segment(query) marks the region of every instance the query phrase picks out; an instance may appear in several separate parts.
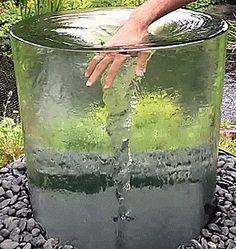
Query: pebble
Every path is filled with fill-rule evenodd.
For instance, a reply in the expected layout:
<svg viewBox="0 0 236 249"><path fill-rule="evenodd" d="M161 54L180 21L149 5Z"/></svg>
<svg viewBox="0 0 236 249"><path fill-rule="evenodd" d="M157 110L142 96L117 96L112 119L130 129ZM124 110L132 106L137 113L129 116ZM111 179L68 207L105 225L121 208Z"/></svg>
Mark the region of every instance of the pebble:
<svg viewBox="0 0 236 249"><path fill-rule="evenodd" d="M12 185L12 188L11 188L14 193L18 193L20 190L20 186L16 185Z"/></svg>
<svg viewBox="0 0 236 249"><path fill-rule="evenodd" d="M219 227L217 227L219 226L214 223L210 223L209 225L208 223L208 228L216 232L220 232L219 233L221 232Z"/></svg>
<svg viewBox="0 0 236 249"><path fill-rule="evenodd" d="M27 222L27 221L22 219L21 221L20 219L19 226L19 227L22 233L26 228Z"/></svg>
<svg viewBox="0 0 236 249"><path fill-rule="evenodd" d="M10 202L10 199L7 199L0 202L0 209L2 209L8 206Z"/></svg>
<svg viewBox="0 0 236 249"><path fill-rule="evenodd" d="M11 188L11 182L6 180L4 180L3 179L2 184L3 189L8 190Z"/></svg>
<svg viewBox="0 0 236 249"><path fill-rule="evenodd" d="M0 234L2 237L7 238L8 238L8 237L10 234L10 232L6 229L1 229Z"/></svg>
<svg viewBox="0 0 236 249"><path fill-rule="evenodd" d="M34 237L35 237L39 235L40 233L40 229L36 228L35 227L32 231L33 238Z"/></svg>
<svg viewBox="0 0 236 249"><path fill-rule="evenodd" d="M235 225L235 224L236 223L231 220L225 220L224 223L225 226L232 227Z"/></svg>
<svg viewBox="0 0 236 249"><path fill-rule="evenodd" d="M208 237L207 238L212 236L212 233L208 230L209 229L203 228L201 232L204 237Z"/></svg>
<svg viewBox="0 0 236 249"><path fill-rule="evenodd" d="M13 215L17 212L15 211L17 210L10 208L8 212L8 215L12 216Z"/></svg>
<svg viewBox="0 0 236 249"><path fill-rule="evenodd" d="M15 204L18 198L18 196L16 195L12 197L9 204L11 205Z"/></svg>
<svg viewBox="0 0 236 249"><path fill-rule="evenodd" d="M0 187L0 197L5 195L5 189L4 191L3 187Z"/></svg>
<svg viewBox="0 0 236 249"><path fill-rule="evenodd" d="M34 247L38 247L43 246L46 240L45 239L42 235L38 235L40 236L34 238L30 241L31 243Z"/></svg>
<svg viewBox="0 0 236 249"><path fill-rule="evenodd" d="M32 247L33 246L29 243L28 243L22 248L25 249L31 249Z"/></svg>
<svg viewBox="0 0 236 249"><path fill-rule="evenodd" d="M7 190L5 194L6 197L8 198L12 198L13 196L13 194L11 190Z"/></svg>
<svg viewBox="0 0 236 249"><path fill-rule="evenodd" d="M227 236L229 233L229 228L227 227L222 227L221 230L223 235Z"/></svg>
<svg viewBox="0 0 236 249"><path fill-rule="evenodd" d="M9 239L6 239L8 240L4 240L0 245L0 248L3 249L14 249L18 247L19 243L17 242L15 242Z"/></svg>
<svg viewBox="0 0 236 249"><path fill-rule="evenodd" d="M236 226L232 227L230 227L229 230L230 232L236 235Z"/></svg>
<svg viewBox="0 0 236 249"><path fill-rule="evenodd" d="M27 223L27 227L26 227L28 232L31 232L35 226L36 224L34 219L32 218L28 220Z"/></svg>

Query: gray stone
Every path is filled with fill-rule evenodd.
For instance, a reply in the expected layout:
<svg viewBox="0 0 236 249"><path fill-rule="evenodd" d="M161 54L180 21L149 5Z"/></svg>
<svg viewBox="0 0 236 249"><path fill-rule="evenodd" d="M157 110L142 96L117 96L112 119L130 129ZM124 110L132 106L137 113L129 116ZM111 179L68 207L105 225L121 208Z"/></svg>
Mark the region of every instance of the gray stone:
<svg viewBox="0 0 236 249"><path fill-rule="evenodd" d="M229 232L229 231L228 227L222 227L221 230L224 236L225 234L227 236Z"/></svg>
<svg viewBox="0 0 236 249"><path fill-rule="evenodd" d="M2 209L9 205L10 201L10 199L6 199L1 202L0 203L0 209Z"/></svg>
<svg viewBox="0 0 236 249"><path fill-rule="evenodd" d="M11 209L7 206L1 210L1 214L8 214L9 209Z"/></svg>
<svg viewBox="0 0 236 249"><path fill-rule="evenodd" d="M21 220L19 226L19 227L21 231L21 232L25 231L27 223L27 221L25 220Z"/></svg>
<svg viewBox="0 0 236 249"><path fill-rule="evenodd" d="M227 248L228 249L235 249L236 245L232 240L230 241L229 242Z"/></svg>
<svg viewBox="0 0 236 249"><path fill-rule="evenodd" d="M12 198L13 196L13 194L11 190L7 190L5 194L7 196L5 197Z"/></svg>
<svg viewBox="0 0 236 249"><path fill-rule="evenodd" d="M35 226L36 224L35 220L32 218L28 220L27 223L27 231L31 232Z"/></svg>
<svg viewBox="0 0 236 249"><path fill-rule="evenodd" d="M10 203L10 205L14 205L16 202L18 197L19 196L15 195L11 198Z"/></svg>
<svg viewBox="0 0 236 249"><path fill-rule="evenodd" d="M22 242L18 245L21 247L24 247L27 243L26 242Z"/></svg>
<svg viewBox="0 0 236 249"><path fill-rule="evenodd" d="M202 246L197 240L193 239L192 238L191 242L194 246L196 249L203 249Z"/></svg>
<svg viewBox="0 0 236 249"><path fill-rule="evenodd" d="M201 238L201 244L203 249L208 249L208 247L207 240L205 238Z"/></svg>
<svg viewBox="0 0 236 249"><path fill-rule="evenodd" d="M28 242L32 241L33 237L32 234L28 233L25 233L24 231L23 236L23 240L24 242Z"/></svg>
<svg viewBox="0 0 236 249"><path fill-rule="evenodd" d="M20 235L19 234L11 235L11 233L9 238L13 241L18 242L20 242Z"/></svg>
<svg viewBox="0 0 236 249"><path fill-rule="evenodd" d="M46 240L45 239L42 235L38 235L40 236L36 237L31 240L31 244L35 247L38 247L43 246Z"/></svg>
<svg viewBox="0 0 236 249"><path fill-rule="evenodd" d="M55 246L59 244L59 240L57 240L50 238L52 239L48 239L43 246L44 249L53 249Z"/></svg>
<svg viewBox="0 0 236 249"><path fill-rule="evenodd" d="M15 169L22 171L20 170L26 170L26 167L25 162L24 164L21 160L17 160L17 162L16 160L12 166L14 170Z"/></svg>
<svg viewBox="0 0 236 249"><path fill-rule="evenodd" d="M1 229L0 231L0 235L5 238L9 238L8 237L10 234L10 232L6 229Z"/></svg>
<svg viewBox="0 0 236 249"><path fill-rule="evenodd" d="M224 221L224 225L229 227L233 227L235 224L236 223L231 220L228 220L228 219Z"/></svg>
<svg viewBox="0 0 236 249"><path fill-rule="evenodd" d="M236 178L236 172L232 171L227 172L231 175L229 176L232 176L235 180Z"/></svg>
<svg viewBox="0 0 236 249"><path fill-rule="evenodd" d="M207 229L204 228L204 230L203 228L201 232L204 237L211 237L212 236L212 232L211 232Z"/></svg>
<svg viewBox="0 0 236 249"><path fill-rule="evenodd" d="M236 235L236 226L232 227L229 228L230 232Z"/></svg>
<svg viewBox="0 0 236 249"><path fill-rule="evenodd" d="M4 196L5 195L5 191L1 186L0 188L0 196Z"/></svg>
<svg viewBox="0 0 236 249"><path fill-rule="evenodd" d="M9 190L11 187L11 182L7 180L3 180L2 182L2 186L5 190Z"/></svg>
<svg viewBox="0 0 236 249"><path fill-rule="evenodd" d="M210 241L211 242L208 242L209 249L217 249L216 243L215 245L214 243Z"/></svg>
<svg viewBox="0 0 236 249"><path fill-rule="evenodd" d="M0 235L0 244L4 239L4 237Z"/></svg>
<svg viewBox="0 0 236 249"><path fill-rule="evenodd" d="M17 229L18 223L19 225L19 220L14 220L10 225L8 228L8 229L10 232L14 230L16 227Z"/></svg>
<svg viewBox="0 0 236 249"><path fill-rule="evenodd" d="M18 193L20 190L20 186L16 185L12 185L12 188L11 188L14 193Z"/></svg>
<svg viewBox="0 0 236 249"><path fill-rule="evenodd" d="M16 209L17 210L21 209L27 206L26 203L25 203L21 201L17 202L14 206Z"/></svg>
<svg viewBox="0 0 236 249"><path fill-rule="evenodd" d="M22 183L24 178L21 176L16 179L16 184L20 186Z"/></svg>
<svg viewBox="0 0 236 249"><path fill-rule="evenodd" d="M5 167L6 168L1 168L0 170L0 174L4 174L9 173L10 169L9 171L9 168Z"/></svg>
<svg viewBox="0 0 236 249"><path fill-rule="evenodd" d="M30 243L28 243L22 248L25 249L31 249L32 247Z"/></svg>
<svg viewBox="0 0 236 249"><path fill-rule="evenodd" d="M16 217L6 217L8 218L4 219L3 223L4 223L7 229L8 229L10 225L11 225L14 220L16 220Z"/></svg>
<svg viewBox="0 0 236 249"><path fill-rule="evenodd" d="M216 232L219 232L220 234L221 231L219 227L214 223L210 223L209 225L208 223L208 228Z"/></svg>
<svg viewBox="0 0 236 249"><path fill-rule="evenodd" d="M36 228L34 228L31 233L32 233L33 236L36 237L40 234L40 229Z"/></svg>
<svg viewBox="0 0 236 249"><path fill-rule="evenodd" d="M6 239L8 240L4 240L0 245L0 248L3 249L13 249L18 248L16 247L20 244L9 239Z"/></svg>
<svg viewBox="0 0 236 249"><path fill-rule="evenodd" d="M19 228L17 227L11 231L10 236L12 236L19 235L21 232Z"/></svg>
<svg viewBox="0 0 236 249"><path fill-rule="evenodd" d="M24 208L22 209L21 209L16 212L16 216L20 218L26 218L31 211L27 210L29 209Z"/></svg>
<svg viewBox="0 0 236 249"><path fill-rule="evenodd" d="M217 164L218 168L219 168L223 166L224 166L225 162L226 161L221 160L219 161L218 162L218 166Z"/></svg>
<svg viewBox="0 0 236 249"><path fill-rule="evenodd" d="M10 208L8 212L8 215L12 216L13 215L17 212L15 211L17 210Z"/></svg>
<svg viewBox="0 0 236 249"><path fill-rule="evenodd" d="M221 238L217 235L212 235L211 240L211 241L215 243L219 243L220 239Z"/></svg>
<svg viewBox="0 0 236 249"><path fill-rule="evenodd" d="M220 241L218 247L218 249L225 249L225 246L223 241Z"/></svg>

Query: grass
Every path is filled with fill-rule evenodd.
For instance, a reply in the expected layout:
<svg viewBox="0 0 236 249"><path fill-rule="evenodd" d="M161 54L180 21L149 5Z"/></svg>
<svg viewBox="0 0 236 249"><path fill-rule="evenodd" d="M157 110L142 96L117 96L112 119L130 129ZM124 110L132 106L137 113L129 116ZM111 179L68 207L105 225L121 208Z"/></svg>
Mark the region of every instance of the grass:
<svg viewBox="0 0 236 249"><path fill-rule="evenodd" d="M8 106L10 103L12 95L12 92L9 92L7 98L6 103L3 104L4 109L2 118L1 116L0 119L0 168L6 165L20 157L24 152L23 139L22 124L18 121L14 121L14 119L7 117L7 112ZM20 120L18 119L16 118L16 120Z"/></svg>
<svg viewBox="0 0 236 249"><path fill-rule="evenodd" d="M220 138L219 147L224 150L236 156L236 140L231 140L226 137L227 136L222 135Z"/></svg>
<svg viewBox="0 0 236 249"><path fill-rule="evenodd" d="M8 164L20 157L24 152L23 141L22 131L22 127L20 123L16 123L13 119L9 118L3 118L0 122L0 167Z"/></svg>
<svg viewBox="0 0 236 249"><path fill-rule="evenodd" d="M228 49L232 50L233 52L236 48L236 15L235 17L235 21L228 21L229 27L228 42Z"/></svg>
<svg viewBox="0 0 236 249"><path fill-rule="evenodd" d="M49 128L49 136L45 139L39 139L45 142L43 146L61 149L66 149L82 151L98 151L109 150L113 147L120 147L122 144L122 139L129 137L129 144L131 151L146 151L176 149L186 147L197 146L206 142L211 138L211 128L209 128L209 122L211 122L211 110L207 108L202 112L187 120L180 105L174 99L163 92L154 95L150 94L136 99L136 106L133 111L127 103L123 103L119 96L113 95L107 97L106 107L90 107L90 111L82 118L76 118L70 117L66 119L55 119L45 126ZM128 121L132 122L132 128L130 133L126 128L121 129L123 121ZM112 112L113 118L108 119L108 112ZM45 131L43 128L41 137L44 137L43 132ZM126 115L119 115L125 111ZM119 105L118 110L115 109ZM109 136L108 133L113 135Z"/></svg>

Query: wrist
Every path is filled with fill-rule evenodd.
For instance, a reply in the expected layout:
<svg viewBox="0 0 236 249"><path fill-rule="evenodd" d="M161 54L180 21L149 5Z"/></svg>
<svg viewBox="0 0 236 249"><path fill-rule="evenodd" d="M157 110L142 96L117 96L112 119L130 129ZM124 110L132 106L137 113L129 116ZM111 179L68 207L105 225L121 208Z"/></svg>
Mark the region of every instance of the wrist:
<svg viewBox="0 0 236 249"><path fill-rule="evenodd" d="M150 22L147 18L146 19L143 15L142 9L141 11L140 8L141 7L134 9L129 18L128 21L129 22L133 23L142 29L143 29L147 30L149 25L151 24L151 20Z"/></svg>

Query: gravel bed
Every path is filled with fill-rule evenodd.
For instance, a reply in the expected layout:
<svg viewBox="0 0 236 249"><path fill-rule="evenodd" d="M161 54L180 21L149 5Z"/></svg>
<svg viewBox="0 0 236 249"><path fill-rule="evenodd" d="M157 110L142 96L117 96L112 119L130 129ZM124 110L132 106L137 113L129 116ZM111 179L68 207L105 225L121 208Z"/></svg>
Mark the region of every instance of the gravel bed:
<svg viewBox="0 0 236 249"><path fill-rule="evenodd" d="M69 245L61 245L59 239L47 238L45 229L33 218L32 209L30 204L28 184L26 173L26 164L24 159L20 159L0 170L0 249L24 249L39 248L50 249L54 248L67 249L72 249L73 247ZM202 229L201 234L198 238L193 239L188 246L179 246L178 249L236 249L236 162L236 158L221 151L219 155L217 182L215 195L217 202L216 212L214 217L206 227Z"/></svg>
<svg viewBox="0 0 236 249"><path fill-rule="evenodd" d="M222 109L222 120L224 120L230 122L235 122L236 120L236 65L235 61L231 62L231 65L228 65L228 69L225 75L224 88L223 96ZM230 63L229 61L228 64L230 64Z"/></svg>

